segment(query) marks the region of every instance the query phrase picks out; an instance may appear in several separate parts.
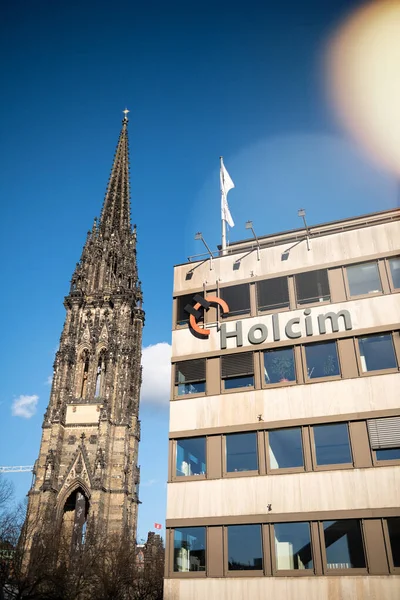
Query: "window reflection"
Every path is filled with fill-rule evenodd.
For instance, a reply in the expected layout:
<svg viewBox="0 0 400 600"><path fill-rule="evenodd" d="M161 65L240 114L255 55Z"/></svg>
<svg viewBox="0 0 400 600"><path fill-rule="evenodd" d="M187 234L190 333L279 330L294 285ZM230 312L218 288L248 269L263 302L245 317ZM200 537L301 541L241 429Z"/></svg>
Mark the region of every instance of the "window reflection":
<svg viewBox="0 0 400 600"><path fill-rule="evenodd" d="M276 350L269 350L264 352L264 375L266 384L273 384L277 383L295 381L295 373L294 352L292 347L287 348L283 348Z"/></svg>
<svg viewBox="0 0 400 600"><path fill-rule="evenodd" d="M339 364L336 344L335 340L330 342L326 342L306 345L305 350L307 369L307 375L309 379L313 379L340 375Z"/></svg>
<svg viewBox="0 0 400 600"><path fill-rule="evenodd" d="M204 475L206 471L206 441L205 437L197 437L193 438L178 439L176 443L177 447L176 460L176 475L179 476Z"/></svg>
<svg viewBox="0 0 400 600"><path fill-rule="evenodd" d="M227 527L228 539L228 566L229 570L263 570L263 558L261 536L261 525L235 525Z"/></svg>
<svg viewBox="0 0 400 600"><path fill-rule="evenodd" d="M391 271L392 280L394 288L399 289L400 287L400 257L395 257L390 259L389 258L390 273Z"/></svg>
<svg viewBox="0 0 400 600"><path fill-rule="evenodd" d="M279 523L274 525L276 566L277 570L298 570L313 569L313 560L310 533L310 527L308 522L295 522L293 523Z"/></svg>
<svg viewBox="0 0 400 600"><path fill-rule="evenodd" d="M270 465L271 469L290 468L303 467L303 452L301 434L301 428L288 428L269 431L268 435L269 441L269 451Z"/></svg>
<svg viewBox="0 0 400 600"><path fill-rule="evenodd" d="M392 337L389 333L384 335L373 335L361 338L358 339L360 354L362 371L365 372L395 368L397 367Z"/></svg>
<svg viewBox="0 0 400 600"><path fill-rule="evenodd" d="M226 435L226 450L227 472L232 472L251 471L258 470L257 443L257 437L255 432L249 432L251 433L235 434L230 434Z"/></svg>
<svg viewBox="0 0 400 600"><path fill-rule="evenodd" d="M364 568L366 564L360 522L354 518L349 520L323 521L324 536L327 565L327 569L339 569Z"/></svg>
<svg viewBox="0 0 400 600"><path fill-rule="evenodd" d="M367 294L378 293L382 291L381 283L379 274L378 265L376 261L372 262L353 265L346 268L348 281L349 284L350 296L365 295Z"/></svg>
<svg viewBox="0 0 400 600"><path fill-rule="evenodd" d="M205 535L205 527L184 527L174 529L174 572L181 572L205 571L206 552Z"/></svg>
<svg viewBox="0 0 400 600"><path fill-rule="evenodd" d="M317 465L345 464L352 462L352 458L349 439L348 426L346 423L337 423L339 424L319 425L313 427L314 438L316 459Z"/></svg>

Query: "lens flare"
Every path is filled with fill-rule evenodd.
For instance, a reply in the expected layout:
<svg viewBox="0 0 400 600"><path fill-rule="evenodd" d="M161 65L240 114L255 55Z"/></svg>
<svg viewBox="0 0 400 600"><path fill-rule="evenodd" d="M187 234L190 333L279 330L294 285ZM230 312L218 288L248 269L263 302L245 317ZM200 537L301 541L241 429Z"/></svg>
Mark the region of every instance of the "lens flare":
<svg viewBox="0 0 400 600"><path fill-rule="evenodd" d="M331 41L328 48L328 71L330 95L340 118L345 127L365 149L378 164L399 175L400 173L400 0L377 0L354 13L342 26Z"/></svg>

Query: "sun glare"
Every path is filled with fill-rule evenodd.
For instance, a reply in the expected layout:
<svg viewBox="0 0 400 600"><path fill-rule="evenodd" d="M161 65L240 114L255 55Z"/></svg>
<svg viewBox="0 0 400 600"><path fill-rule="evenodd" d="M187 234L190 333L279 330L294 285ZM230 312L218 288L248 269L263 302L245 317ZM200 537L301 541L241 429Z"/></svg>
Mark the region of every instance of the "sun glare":
<svg viewBox="0 0 400 600"><path fill-rule="evenodd" d="M356 12L341 27L329 44L328 63L329 88L333 103L344 126L379 164L395 173L400 175L400 0L379 0L369 4Z"/></svg>

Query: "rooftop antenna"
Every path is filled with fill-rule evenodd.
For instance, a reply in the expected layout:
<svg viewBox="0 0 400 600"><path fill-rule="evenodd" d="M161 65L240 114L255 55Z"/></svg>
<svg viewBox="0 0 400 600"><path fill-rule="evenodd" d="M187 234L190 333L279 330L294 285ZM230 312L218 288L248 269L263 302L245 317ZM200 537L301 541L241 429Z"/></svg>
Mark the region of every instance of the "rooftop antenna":
<svg viewBox="0 0 400 600"><path fill-rule="evenodd" d="M201 232L197 232L194 237L195 240L201 240L205 246L210 256L210 270L214 269L213 268L213 256L212 252L210 248L204 239Z"/></svg>
<svg viewBox="0 0 400 600"><path fill-rule="evenodd" d="M307 246L307 250L309 250L311 249L310 240L310 231L306 221L305 215L306 217L306 212L304 208L300 208L298 211L298 216L302 218L304 223L304 226L306 230L306 236Z"/></svg>
<svg viewBox="0 0 400 600"><path fill-rule="evenodd" d="M246 230L247 229L250 229L252 232L257 244L257 259L259 262L260 258L260 244L257 236L254 230L252 221L247 221L245 225Z"/></svg>

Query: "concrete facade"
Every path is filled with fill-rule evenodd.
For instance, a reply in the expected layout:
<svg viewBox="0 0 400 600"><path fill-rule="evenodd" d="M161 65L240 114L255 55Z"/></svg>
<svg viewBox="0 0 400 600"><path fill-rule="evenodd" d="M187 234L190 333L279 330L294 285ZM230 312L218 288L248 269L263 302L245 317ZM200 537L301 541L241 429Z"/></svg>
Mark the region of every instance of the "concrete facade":
<svg viewBox="0 0 400 600"><path fill-rule="evenodd" d="M176 266L174 272L169 468L167 500L165 594L167 600L283 597L290 599L398 598L400 591L400 288L400 213L397 209L261 238L259 249L254 239L232 244L226 255ZM231 311L225 315L214 303L204 308L194 295L204 298L219 298L227 302ZM254 442L253 467L243 466L250 458L239 446L245 439ZM297 449L288 442L274 449L278 436L298 436ZM247 535L259 550L256 558L246 554ZM274 380L273 373L277 363L286 373ZM296 540L303 536L308 542L296 551ZM198 327L210 330L209 336L195 333ZM298 463L289 464L297 451ZM234 540L242 532L242 544ZM340 446L338 434L345 436Z"/></svg>

